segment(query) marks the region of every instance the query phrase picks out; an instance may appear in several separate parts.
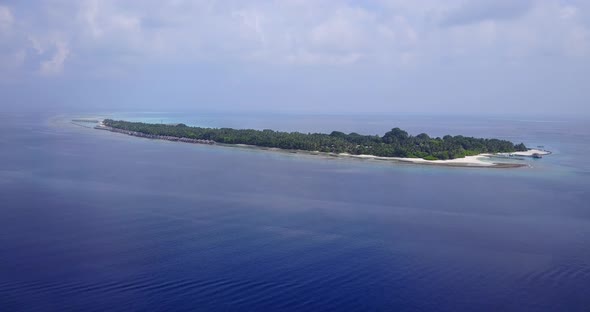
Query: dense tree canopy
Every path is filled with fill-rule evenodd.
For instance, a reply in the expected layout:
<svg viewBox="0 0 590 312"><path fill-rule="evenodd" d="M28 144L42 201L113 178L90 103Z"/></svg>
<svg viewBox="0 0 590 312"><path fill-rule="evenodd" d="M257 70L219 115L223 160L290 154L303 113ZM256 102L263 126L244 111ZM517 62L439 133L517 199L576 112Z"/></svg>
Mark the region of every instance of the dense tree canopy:
<svg viewBox="0 0 590 312"><path fill-rule="evenodd" d="M266 130L190 127L183 124L173 125L118 121L108 119L103 122L108 127L150 135L207 140L228 144L244 144L267 147L338 153L346 153L358 155L362 154L391 157L407 157L433 159L450 159L483 153L490 153L523 151L527 149L523 143L516 145L509 141L497 139L489 139L447 135L442 138L432 138L423 133L413 137L406 132L396 127L381 137L376 135L362 135L355 133L346 134L335 130L331 134L315 133L285 132Z"/></svg>

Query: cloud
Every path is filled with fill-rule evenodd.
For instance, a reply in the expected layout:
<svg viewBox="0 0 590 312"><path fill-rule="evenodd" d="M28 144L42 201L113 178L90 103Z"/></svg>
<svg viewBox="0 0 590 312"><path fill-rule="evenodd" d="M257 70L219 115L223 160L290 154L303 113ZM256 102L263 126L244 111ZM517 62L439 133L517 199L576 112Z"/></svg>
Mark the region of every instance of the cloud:
<svg viewBox="0 0 590 312"><path fill-rule="evenodd" d="M141 30L141 19L139 16L120 10L115 6L107 1L90 0L82 3L79 8L78 18L82 25L82 30L91 36L91 38L98 39L109 36L118 36L137 33Z"/></svg>
<svg viewBox="0 0 590 312"><path fill-rule="evenodd" d="M573 6L567 5L563 7L562 7L559 14L560 18L565 19L569 19L574 18L577 14L579 9Z"/></svg>
<svg viewBox="0 0 590 312"><path fill-rule="evenodd" d="M7 34L11 29L14 22L14 18L11 11L8 7L0 5L0 34Z"/></svg>
<svg viewBox="0 0 590 312"><path fill-rule="evenodd" d="M235 16L240 18L243 25L243 27L249 30L245 33L253 33L262 46L266 46L266 40L264 32L261 26L261 18L257 11L253 10L240 10L232 13Z"/></svg>
<svg viewBox="0 0 590 312"><path fill-rule="evenodd" d="M311 29L309 35L311 44L318 49L324 49L328 51L346 51L357 50L364 46L368 45L369 34L367 30L367 26L374 25L374 17L367 11L357 8L343 8L327 19Z"/></svg>
<svg viewBox="0 0 590 312"><path fill-rule="evenodd" d="M39 70L39 74L47 76L56 75L62 73L66 59L69 57L70 51L66 43L59 41L54 42L55 47L55 51L52 57L49 59L41 62Z"/></svg>
<svg viewBox="0 0 590 312"><path fill-rule="evenodd" d="M565 57L587 57L589 18L588 8L581 7L580 3L559 1L463 0L436 1L376 0L361 2L328 0L242 1L145 1L85 0L66 2L47 0L34 6L16 2L13 9L0 5L0 32L13 34L2 45L11 55L20 50L31 50L31 55L37 54L38 72L48 76L63 73L67 61L69 74L82 75L110 68L110 72L117 73L146 64L188 64L213 62L254 63L295 66L309 65L350 66L371 64L398 67L430 64L455 58L464 62L484 60L502 62L507 58L525 62L527 57L553 54Z"/></svg>
<svg viewBox="0 0 590 312"><path fill-rule="evenodd" d="M441 20L441 25L446 26L454 26L467 25L487 21L498 21L515 19L521 17L533 8L533 4L531 0L482 0L480 1L467 1L457 8L448 12L446 16Z"/></svg>
<svg viewBox="0 0 590 312"><path fill-rule="evenodd" d="M261 102L260 107L278 105L331 105L335 110L345 103L382 103L381 109L397 108L400 103L420 104L421 109L428 110L443 102L450 107L461 101L484 103L492 108L499 101L507 103L501 110L507 111L524 99L536 105L558 99L566 105L568 99L586 105L589 95L584 85L590 65L590 2L582 0L371 0L362 1L340 0L191 0L160 1L156 0L85 0L73 1L53 0L25 1L0 1L0 94L24 95L7 85L45 86L38 81L54 80L51 85L63 85L63 92L48 92L57 102L71 94L74 102L113 99L113 103L153 103L155 107L178 100L186 103L205 102ZM107 90L110 84L112 92L97 92L98 87Z"/></svg>

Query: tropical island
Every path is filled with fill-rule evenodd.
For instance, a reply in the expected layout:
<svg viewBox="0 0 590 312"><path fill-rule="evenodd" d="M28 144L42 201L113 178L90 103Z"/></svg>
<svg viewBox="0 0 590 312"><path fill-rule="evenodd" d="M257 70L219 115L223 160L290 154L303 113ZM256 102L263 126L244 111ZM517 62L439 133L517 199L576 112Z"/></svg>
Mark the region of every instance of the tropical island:
<svg viewBox="0 0 590 312"><path fill-rule="evenodd" d="M193 143L250 146L321 153L326 153L350 156L416 160L412 162L447 162L456 164L455 160L483 155L499 154L510 155L531 152L523 143L515 144L507 140L446 135L442 137L431 137L424 133L414 136L410 135L405 131L398 128L394 128L383 135L363 135L356 133L346 133L334 131L329 134L323 133L282 132L267 129L263 130L245 129L192 127L184 124L155 124L117 120L105 119L96 128L141 137ZM522 166L511 164L501 164L505 167Z"/></svg>

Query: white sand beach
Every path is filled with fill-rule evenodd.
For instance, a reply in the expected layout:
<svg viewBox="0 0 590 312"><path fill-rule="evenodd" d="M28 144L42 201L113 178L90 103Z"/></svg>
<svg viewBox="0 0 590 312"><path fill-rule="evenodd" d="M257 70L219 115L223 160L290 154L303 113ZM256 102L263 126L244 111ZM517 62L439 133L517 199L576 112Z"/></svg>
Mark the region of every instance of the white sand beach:
<svg viewBox="0 0 590 312"><path fill-rule="evenodd" d="M482 154L460 158L445 160L427 160L420 158L385 157L374 156L370 155L353 155L344 153L338 154L341 156L356 158L382 160L388 160L412 163L417 164L426 164L443 165L454 166L477 167L491 167L518 166L520 165L502 162L494 162L491 158L495 156L512 156L531 157L535 154L544 155L548 155L552 153L549 151L537 149L530 149L526 151L510 153L486 154Z"/></svg>
<svg viewBox="0 0 590 312"><path fill-rule="evenodd" d="M345 156L355 158L369 159L382 160L388 160L404 162L419 164L430 164L445 165L468 166L475 166L482 167L495 166L496 164L490 161L485 161L489 159L489 154L483 154L472 156L467 156L463 158L459 158L447 160L427 160L420 158L413 158L391 157L382 157L370 155L354 155L343 153L340 154L340 156Z"/></svg>

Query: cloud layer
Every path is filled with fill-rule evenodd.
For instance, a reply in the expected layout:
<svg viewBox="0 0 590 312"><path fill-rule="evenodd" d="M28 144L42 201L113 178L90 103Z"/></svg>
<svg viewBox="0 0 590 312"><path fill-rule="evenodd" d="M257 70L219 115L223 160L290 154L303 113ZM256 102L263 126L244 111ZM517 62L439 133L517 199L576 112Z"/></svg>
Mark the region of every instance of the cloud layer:
<svg viewBox="0 0 590 312"><path fill-rule="evenodd" d="M408 74L419 73L433 68L441 72L474 68L519 66L524 70L538 67L551 61L564 68L581 64L586 66L590 58L590 5L585 1L522 0L438 1L381 0L359 1L314 0L250 1L239 0L165 1L132 1L97 0L57 1L9 1L0 7L0 83L69 77L77 79L120 79L146 66L176 66L200 64L237 64L241 66L265 66L295 69L337 67L353 71L377 68Z"/></svg>

